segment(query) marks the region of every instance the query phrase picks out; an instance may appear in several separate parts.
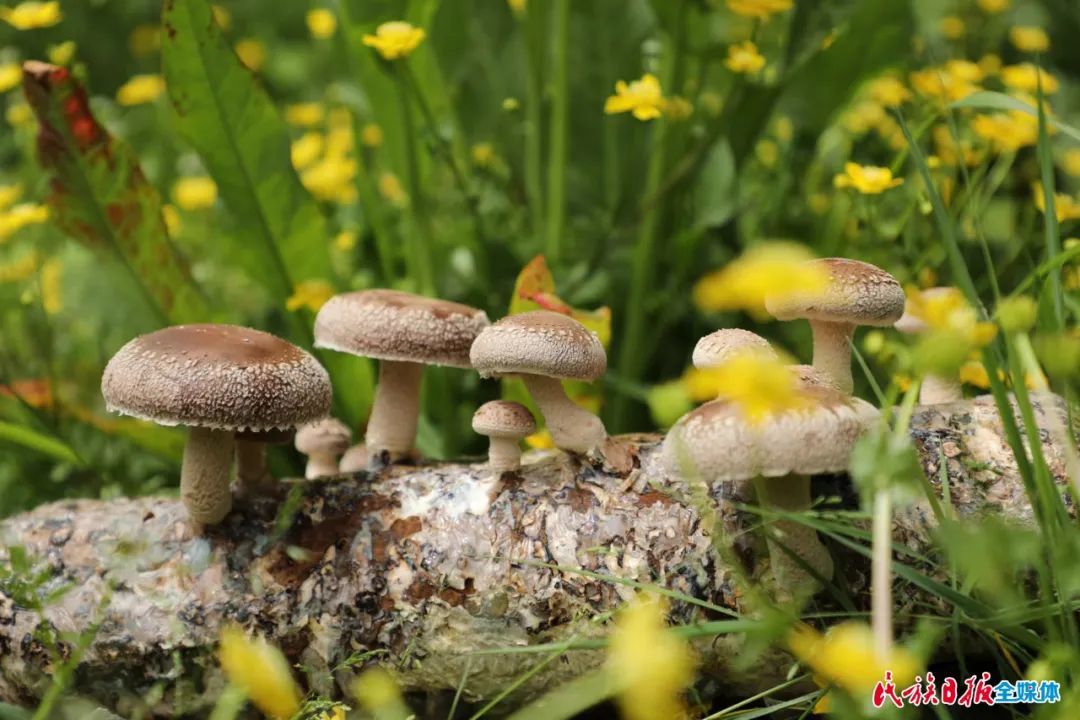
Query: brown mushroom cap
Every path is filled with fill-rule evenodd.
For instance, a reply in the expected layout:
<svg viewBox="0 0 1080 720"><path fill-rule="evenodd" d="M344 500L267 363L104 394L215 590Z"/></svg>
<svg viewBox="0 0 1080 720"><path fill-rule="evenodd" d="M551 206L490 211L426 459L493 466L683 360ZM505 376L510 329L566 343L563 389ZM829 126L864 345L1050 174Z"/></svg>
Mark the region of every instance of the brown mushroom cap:
<svg viewBox="0 0 1080 720"><path fill-rule="evenodd" d="M185 425L232 431L265 431L290 428L328 414L331 402L331 385L326 371L309 353L273 335L243 327L215 324L197 324L169 327L131 340L109 361L102 378L102 392L109 410L166 425Z"/></svg>
<svg viewBox="0 0 1080 720"><path fill-rule="evenodd" d="M333 417L328 417L304 425L297 430L295 440L295 446L298 451L307 455L314 453L325 453L342 454L349 448L351 441L351 432L345 424Z"/></svg>
<svg viewBox="0 0 1080 720"><path fill-rule="evenodd" d="M826 322L848 323L857 325L888 326L897 321L904 312L905 296L902 288L895 277L874 265L844 258L829 258L807 261L820 266L828 272L829 284L823 291L787 293L766 298L766 310L779 320L805 319Z"/></svg>
<svg viewBox="0 0 1080 720"><path fill-rule="evenodd" d="M700 370L720 365L741 352L748 351L758 353L771 359L777 359L778 355L767 340L752 332L737 328L729 328L716 331L699 339L692 353L692 364Z"/></svg>
<svg viewBox="0 0 1080 720"><path fill-rule="evenodd" d="M823 385L810 385L800 390L812 404L806 407L776 413L755 424L748 422L738 404L724 400L710 401L684 416L669 433L664 443L664 456L670 468L678 472L684 459L706 479L714 482L747 480L756 477L777 477L793 474L807 475L847 471L854 443L878 415L878 411L868 403Z"/></svg>
<svg viewBox="0 0 1080 720"><path fill-rule="evenodd" d="M341 294L330 299L317 314L314 333L315 346L375 359L469 368L469 350L478 333L490 323L484 311L466 305L387 289L376 289Z"/></svg>
<svg viewBox="0 0 1080 720"><path fill-rule="evenodd" d="M506 316L483 330L473 343L470 354L473 367L484 377L519 374L537 375L553 378L592 381L603 375L607 367L606 353L597 335L568 315L542 310Z"/></svg>
<svg viewBox="0 0 1080 720"><path fill-rule="evenodd" d="M534 433L537 427L533 415L528 408L517 402L498 400L494 400L481 405L474 414L472 421L472 427L475 433L491 438L498 438L519 439Z"/></svg>

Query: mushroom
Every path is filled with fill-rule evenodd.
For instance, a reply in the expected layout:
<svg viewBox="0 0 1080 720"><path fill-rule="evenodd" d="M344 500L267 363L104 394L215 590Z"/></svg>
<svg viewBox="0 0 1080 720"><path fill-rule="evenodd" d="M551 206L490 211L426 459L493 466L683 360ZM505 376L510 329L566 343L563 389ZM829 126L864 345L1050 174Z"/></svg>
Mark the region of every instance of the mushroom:
<svg viewBox="0 0 1080 720"><path fill-rule="evenodd" d="M953 402L963 399L963 392L961 384L957 379L953 379L934 374L927 374L923 379L919 394L919 402L923 405L928 405ZM923 319L913 314L908 308L900 319L894 324L894 328L904 334L915 335L926 332L928 328ZM933 299L957 292L955 288L947 287L936 287L921 291L924 298Z"/></svg>
<svg viewBox="0 0 1080 720"><path fill-rule="evenodd" d="M369 456L366 444L360 443L348 448L342 456L339 463L339 473L350 473L367 471Z"/></svg>
<svg viewBox="0 0 1080 720"><path fill-rule="evenodd" d="M718 330L699 339L693 351L692 362L695 368L702 370L719 366L743 352L754 352L771 359L777 359L777 354L766 339L752 332L736 328Z"/></svg>
<svg viewBox="0 0 1080 720"><path fill-rule="evenodd" d="M294 434L292 429L261 432L243 431L235 434L235 449L237 469L237 483L239 494L254 496L268 494L276 483L270 473L266 458L266 446L270 444L284 444L292 441Z"/></svg>
<svg viewBox="0 0 1080 720"><path fill-rule="evenodd" d="M407 455L414 446L419 412L420 382L424 365L441 365L469 369L469 348L479 332L490 323L482 310L460 304L387 289L378 289L342 294L331 298L320 310L315 321L315 346L379 360L379 379L365 437L370 462L385 454L391 462Z"/></svg>
<svg viewBox="0 0 1080 720"><path fill-rule="evenodd" d="M470 356L473 365L482 377L520 376L543 415L555 445L564 450L579 453L599 451L607 439L607 433L600 419L572 402L566 395L560 380L567 379L590 381L597 379L606 371L606 354L597 336L568 315L542 310L507 316L483 330L472 345Z"/></svg>
<svg viewBox="0 0 1080 720"><path fill-rule="evenodd" d="M192 519L201 524L218 524L231 508L229 477L237 433L284 430L328 414L332 393L328 374L309 353L268 333L231 325L199 324L170 327L131 340L107 363L102 380L102 391L108 410L169 426L182 425L190 428L181 468L181 496Z"/></svg>
<svg viewBox="0 0 1080 720"><path fill-rule="evenodd" d="M829 276L825 290L776 294L766 298L766 309L779 320L808 319L813 332L813 368L833 378L837 388L849 395L853 389L850 342L856 325L890 326L903 314L905 297L899 282L890 274L870 264L842 258L827 258L808 262L820 266Z"/></svg>
<svg viewBox="0 0 1080 720"><path fill-rule="evenodd" d="M345 424L335 418L329 417L304 425L296 431L295 448L308 457L305 473L307 479L330 475L335 475L339 473L338 457L348 449L351 438L351 432Z"/></svg>
<svg viewBox="0 0 1080 720"><path fill-rule="evenodd" d="M521 403L502 400L494 400L484 404L473 414L472 427L475 432L490 439L488 459L489 468L497 472L516 471L520 466L520 441L537 430L533 414Z"/></svg>
<svg viewBox="0 0 1080 720"><path fill-rule="evenodd" d="M728 481L739 483L744 495L753 481L760 505L794 513L811 507L810 475L846 472L855 442L879 413L871 404L823 385L803 385L800 391L808 403L801 408L775 412L757 423L747 420L739 404L722 399L709 402L686 414L671 428L662 445L662 459L669 472L680 475L695 474L710 485ZM833 561L813 529L794 520L779 519L770 524L768 540L770 563L780 589L796 594L816 588L815 576L827 581L833 576ZM801 563L812 569L809 573Z"/></svg>

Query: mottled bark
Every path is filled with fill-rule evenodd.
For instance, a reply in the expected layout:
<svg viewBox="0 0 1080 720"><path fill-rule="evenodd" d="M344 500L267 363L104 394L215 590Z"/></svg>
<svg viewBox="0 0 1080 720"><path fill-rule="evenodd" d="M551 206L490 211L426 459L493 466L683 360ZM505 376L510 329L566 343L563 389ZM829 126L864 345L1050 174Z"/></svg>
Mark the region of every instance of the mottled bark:
<svg viewBox="0 0 1080 720"><path fill-rule="evenodd" d="M52 660L33 632L40 626L78 633L96 620L102 623L76 674L74 690L128 716L155 684L161 688L147 709L155 716L204 713L223 683L212 654L222 623L234 621L265 634L308 669L316 691L335 694L357 668L334 670L353 653L378 650L406 688L429 692L456 687L468 667L467 697L492 697L544 656L528 654L470 655L473 651L599 635L605 628L590 619L617 606L634 592L624 585L550 567L584 569L619 579L656 583L740 612L748 595L735 585L732 556L758 581L769 586L768 553L754 517L734 509L731 483L697 493L692 483L661 471L656 435L632 438L636 468L624 478L556 452L526 455L521 471L502 475L502 489L491 500L494 475L482 465L392 466L376 474L292 483L302 501L282 537L273 535L278 503L268 498L239 499L231 515L201 536L193 533L183 506L177 499L152 498L57 502L0 523L3 546L19 544L52 566L55 586L69 581L73 588L40 616L0 594L0 700L31 705L48 686ZM920 409L911 432L933 487L940 492L938 464L944 458L953 508L961 518L990 513L1028 523L1032 516L992 405L978 400ZM707 692L746 693L782 681L791 661L780 651L767 651L748 666L737 664L744 639L736 634L700 642ZM519 692L533 693L579 675L602 660L600 650L570 652L535 675ZM894 538L932 556L933 514L923 502L896 512ZM826 542L835 557L836 578L864 608L868 606L867 563L859 556ZM896 592L900 624L904 607L949 609L941 599L898 582ZM1043 433L1052 471L1063 482L1064 458L1057 437ZM672 607L677 622L724 619L678 601ZM852 495L845 478L817 478L817 490ZM717 553L719 532L733 537L733 553ZM1038 414L1062 419L1060 404L1047 401ZM108 587L112 599L99 611Z"/></svg>

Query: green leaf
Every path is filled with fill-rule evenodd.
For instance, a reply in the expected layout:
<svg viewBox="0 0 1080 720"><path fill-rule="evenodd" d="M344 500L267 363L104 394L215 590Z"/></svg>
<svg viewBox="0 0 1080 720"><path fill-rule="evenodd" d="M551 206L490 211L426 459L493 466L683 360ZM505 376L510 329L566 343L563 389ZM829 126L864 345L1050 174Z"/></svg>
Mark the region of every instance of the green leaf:
<svg viewBox="0 0 1080 720"><path fill-rule="evenodd" d="M56 459L60 461L82 466L83 462L72 448L59 439L45 434L22 425L0 421L0 440L16 444Z"/></svg>
<svg viewBox="0 0 1080 720"><path fill-rule="evenodd" d="M86 92L67 69L38 62L25 63L22 84L39 123L38 150L40 163L52 174L48 202L56 224L69 235L91 249L109 252L127 270L161 323L179 323L205 319L208 306L192 278L185 258L170 241L162 218L160 197L144 176L130 147L110 136L91 113Z"/></svg>
<svg viewBox="0 0 1080 720"><path fill-rule="evenodd" d="M1003 93L991 91L979 91L951 104L953 108L964 108L988 110L1023 112L1034 117L1038 117L1038 110L1027 103ZM1080 142L1080 129L1053 118L1048 117L1046 123L1076 140Z"/></svg>
<svg viewBox="0 0 1080 720"><path fill-rule="evenodd" d="M168 0L163 15L163 69L178 129L197 151L218 186L220 196L245 229L251 243L251 256L260 266L258 274L280 303L291 294L297 280L330 278L330 265L325 220L318 206L301 183L291 163L288 129L264 89L236 56L212 16L209 4L203 0Z"/></svg>
<svg viewBox="0 0 1080 720"><path fill-rule="evenodd" d="M735 214L737 207L736 176L736 163L731 147L725 140L721 139L708 151L695 186L694 197L694 226L699 229L722 226Z"/></svg>
<svg viewBox="0 0 1080 720"><path fill-rule="evenodd" d="M601 668L557 686L510 716L511 720L558 720L575 717L589 708L613 696L618 687L606 668Z"/></svg>

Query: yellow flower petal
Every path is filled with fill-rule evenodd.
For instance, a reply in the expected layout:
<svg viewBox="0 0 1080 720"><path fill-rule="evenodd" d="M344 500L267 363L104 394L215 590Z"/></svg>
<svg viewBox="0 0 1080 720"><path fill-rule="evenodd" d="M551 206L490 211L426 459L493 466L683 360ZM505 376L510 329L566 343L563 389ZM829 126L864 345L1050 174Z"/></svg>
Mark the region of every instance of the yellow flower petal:
<svg viewBox="0 0 1080 720"><path fill-rule="evenodd" d="M28 30L48 27L58 24L64 17L59 2L40 2L32 1L18 4L14 8L0 7L0 18L18 30Z"/></svg>
<svg viewBox="0 0 1080 720"><path fill-rule="evenodd" d="M287 720L300 710L300 692L292 676L288 662L282 653L260 637L250 637L238 627L232 626L222 630L219 652L219 663L230 682L244 690L254 705L267 715L278 720Z"/></svg>
<svg viewBox="0 0 1080 720"><path fill-rule="evenodd" d="M653 74L645 74L639 79L628 83L621 80L615 83L615 95L610 96L606 99L604 109L605 114L613 114L627 112L631 112L635 118L644 121L654 119L662 114L666 103L659 80Z"/></svg>
<svg viewBox="0 0 1080 720"><path fill-rule="evenodd" d="M22 73L21 66L16 62L0 64L0 93L6 92L16 87L21 83Z"/></svg>
<svg viewBox="0 0 1080 720"><path fill-rule="evenodd" d="M135 75L118 89L116 98L118 103L124 106L133 106L153 102L166 90L165 79L159 75Z"/></svg>
<svg viewBox="0 0 1080 720"><path fill-rule="evenodd" d="M177 205L185 210L192 211L211 207L215 203L217 196L217 186L210 177L186 177L177 180L172 189L172 196Z"/></svg>
<svg viewBox="0 0 1080 720"><path fill-rule="evenodd" d="M368 34L363 36L362 41L364 45L374 48L385 60L392 60L407 57L419 46L426 36L425 31L404 21L393 21L384 23L377 27L374 35Z"/></svg>
<svg viewBox="0 0 1080 720"><path fill-rule="evenodd" d="M331 10L324 8L317 8L309 11L306 16L306 24L312 36L318 39L326 39L333 36L337 27L337 18Z"/></svg>

